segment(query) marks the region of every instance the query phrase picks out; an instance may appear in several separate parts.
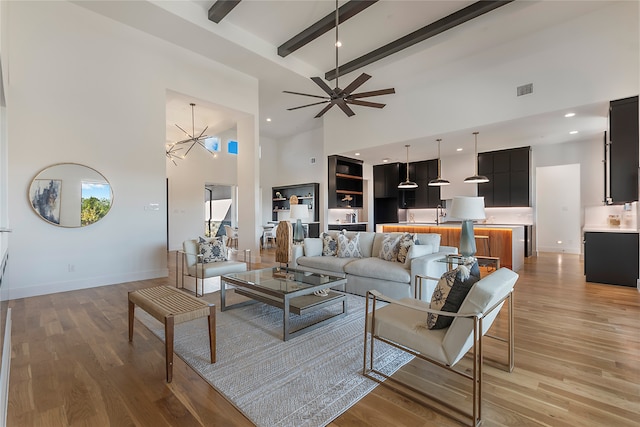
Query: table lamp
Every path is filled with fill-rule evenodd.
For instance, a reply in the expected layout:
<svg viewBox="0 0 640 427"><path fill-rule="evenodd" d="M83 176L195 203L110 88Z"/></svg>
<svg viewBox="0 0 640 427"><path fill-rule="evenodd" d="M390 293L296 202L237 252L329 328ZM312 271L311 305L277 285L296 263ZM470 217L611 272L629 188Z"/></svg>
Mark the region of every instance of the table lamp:
<svg viewBox="0 0 640 427"><path fill-rule="evenodd" d="M476 252L476 247L473 226L473 220L485 219L484 202L484 197L478 197L456 196L453 200L451 208L449 212L450 217L462 220L460 240L460 254L465 257L472 257Z"/></svg>
<svg viewBox="0 0 640 427"><path fill-rule="evenodd" d="M304 231L301 220L308 218L308 209L307 205L303 204L294 204L290 206L290 221L296 220L296 223L294 227L294 232L293 241L298 243L304 241Z"/></svg>

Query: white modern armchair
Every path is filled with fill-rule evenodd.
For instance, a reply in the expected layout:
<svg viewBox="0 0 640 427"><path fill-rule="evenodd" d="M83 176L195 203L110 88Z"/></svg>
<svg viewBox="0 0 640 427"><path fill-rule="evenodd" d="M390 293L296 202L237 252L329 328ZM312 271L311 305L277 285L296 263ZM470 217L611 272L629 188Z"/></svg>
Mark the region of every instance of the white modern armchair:
<svg viewBox="0 0 640 427"><path fill-rule="evenodd" d="M426 396L440 405L472 419L471 425L476 426L481 424L483 350L483 339L499 313L504 303L508 303L508 338L492 337L507 342L508 351L506 371L512 372L514 365L513 320L513 307L512 296L514 287L519 275L506 268L502 268L473 284L457 313L438 311L429 308L429 303L416 298L405 298L399 301L387 298L376 291L369 291L367 299L367 321L365 325L363 370L363 374L377 381L389 380L402 386L397 390L402 391L403 387ZM401 349L420 359L453 372L471 381L471 392L473 403L473 409L470 413L445 400L411 386L383 373L374 366L375 357L374 344L377 340ZM426 322L428 312L443 316L454 317L451 325L443 329L428 329ZM470 350L474 363L470 373L454 367ZM389 303L380 304L380 299Z"/></svg>

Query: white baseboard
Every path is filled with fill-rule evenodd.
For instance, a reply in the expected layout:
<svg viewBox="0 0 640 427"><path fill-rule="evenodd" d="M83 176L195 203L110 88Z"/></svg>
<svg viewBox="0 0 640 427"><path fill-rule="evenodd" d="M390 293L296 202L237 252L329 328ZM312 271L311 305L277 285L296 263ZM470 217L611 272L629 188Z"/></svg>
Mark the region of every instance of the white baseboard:
<svg viewBox="0 0 640 427"><path fill-rule="evenodd" d="M163 269L110 276L100 277L94 277L72 281L42 284L29 287L10 287L8 294L8 299L17 299L50 294L91 288L128 282L167 277L169 272L167 268Z"/></svg>
<svg viewBox="0 0 640 427"><path fill-rule="evenodd" d="M6 320L4 342L3 346L2 359L0 362L0 426L5 427L6 423L8 402L8 392L10 372L11 352L11 308L8 308Z"/></svg>

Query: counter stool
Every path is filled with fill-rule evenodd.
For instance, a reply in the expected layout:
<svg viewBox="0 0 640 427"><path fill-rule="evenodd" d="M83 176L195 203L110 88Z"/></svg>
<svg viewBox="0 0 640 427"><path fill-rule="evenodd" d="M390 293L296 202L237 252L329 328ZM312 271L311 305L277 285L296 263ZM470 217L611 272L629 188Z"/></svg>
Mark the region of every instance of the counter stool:
<svg viewBox="0 0 640 427"><path fill-rule="evenodd" d="M487 256L491 256L490 243L489 236L487 235L474 235L475 240L481 240L483 243L484 249L483 254Z"/></svg>
<svg viewBox="0 0 640 427"><path fill-rule="evenodd" d="M211 363L216 363L215 304L205 302L170 286L160 286L128 292L128 311L129 341L132 343L135 306L137 305L159 321L164 323L165 331L166 375L168 384L172 381L173 355L174 331L174 325L206 316L208 317L210 356Z"/></svg>

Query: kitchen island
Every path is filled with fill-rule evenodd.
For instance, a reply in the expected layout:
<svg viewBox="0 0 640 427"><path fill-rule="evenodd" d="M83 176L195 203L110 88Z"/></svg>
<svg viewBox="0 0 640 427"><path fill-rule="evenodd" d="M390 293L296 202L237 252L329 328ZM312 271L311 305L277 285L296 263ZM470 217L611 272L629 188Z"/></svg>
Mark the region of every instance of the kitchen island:
<svg viewBox="0 0 640 427"><path fill-rule="evenodd" d="M486 241L481 238L476 239L477 255L496 257L500 258L500 264L515 271L519 270L524 265L524 225L474 224L474 235L479 236L487 236ZM408 223L380 224L376 225L376 232L399 232L422 233L436 233L441 235L441 245L459 247L461 224L449 222L440 224L420 223Z"/></svg>

